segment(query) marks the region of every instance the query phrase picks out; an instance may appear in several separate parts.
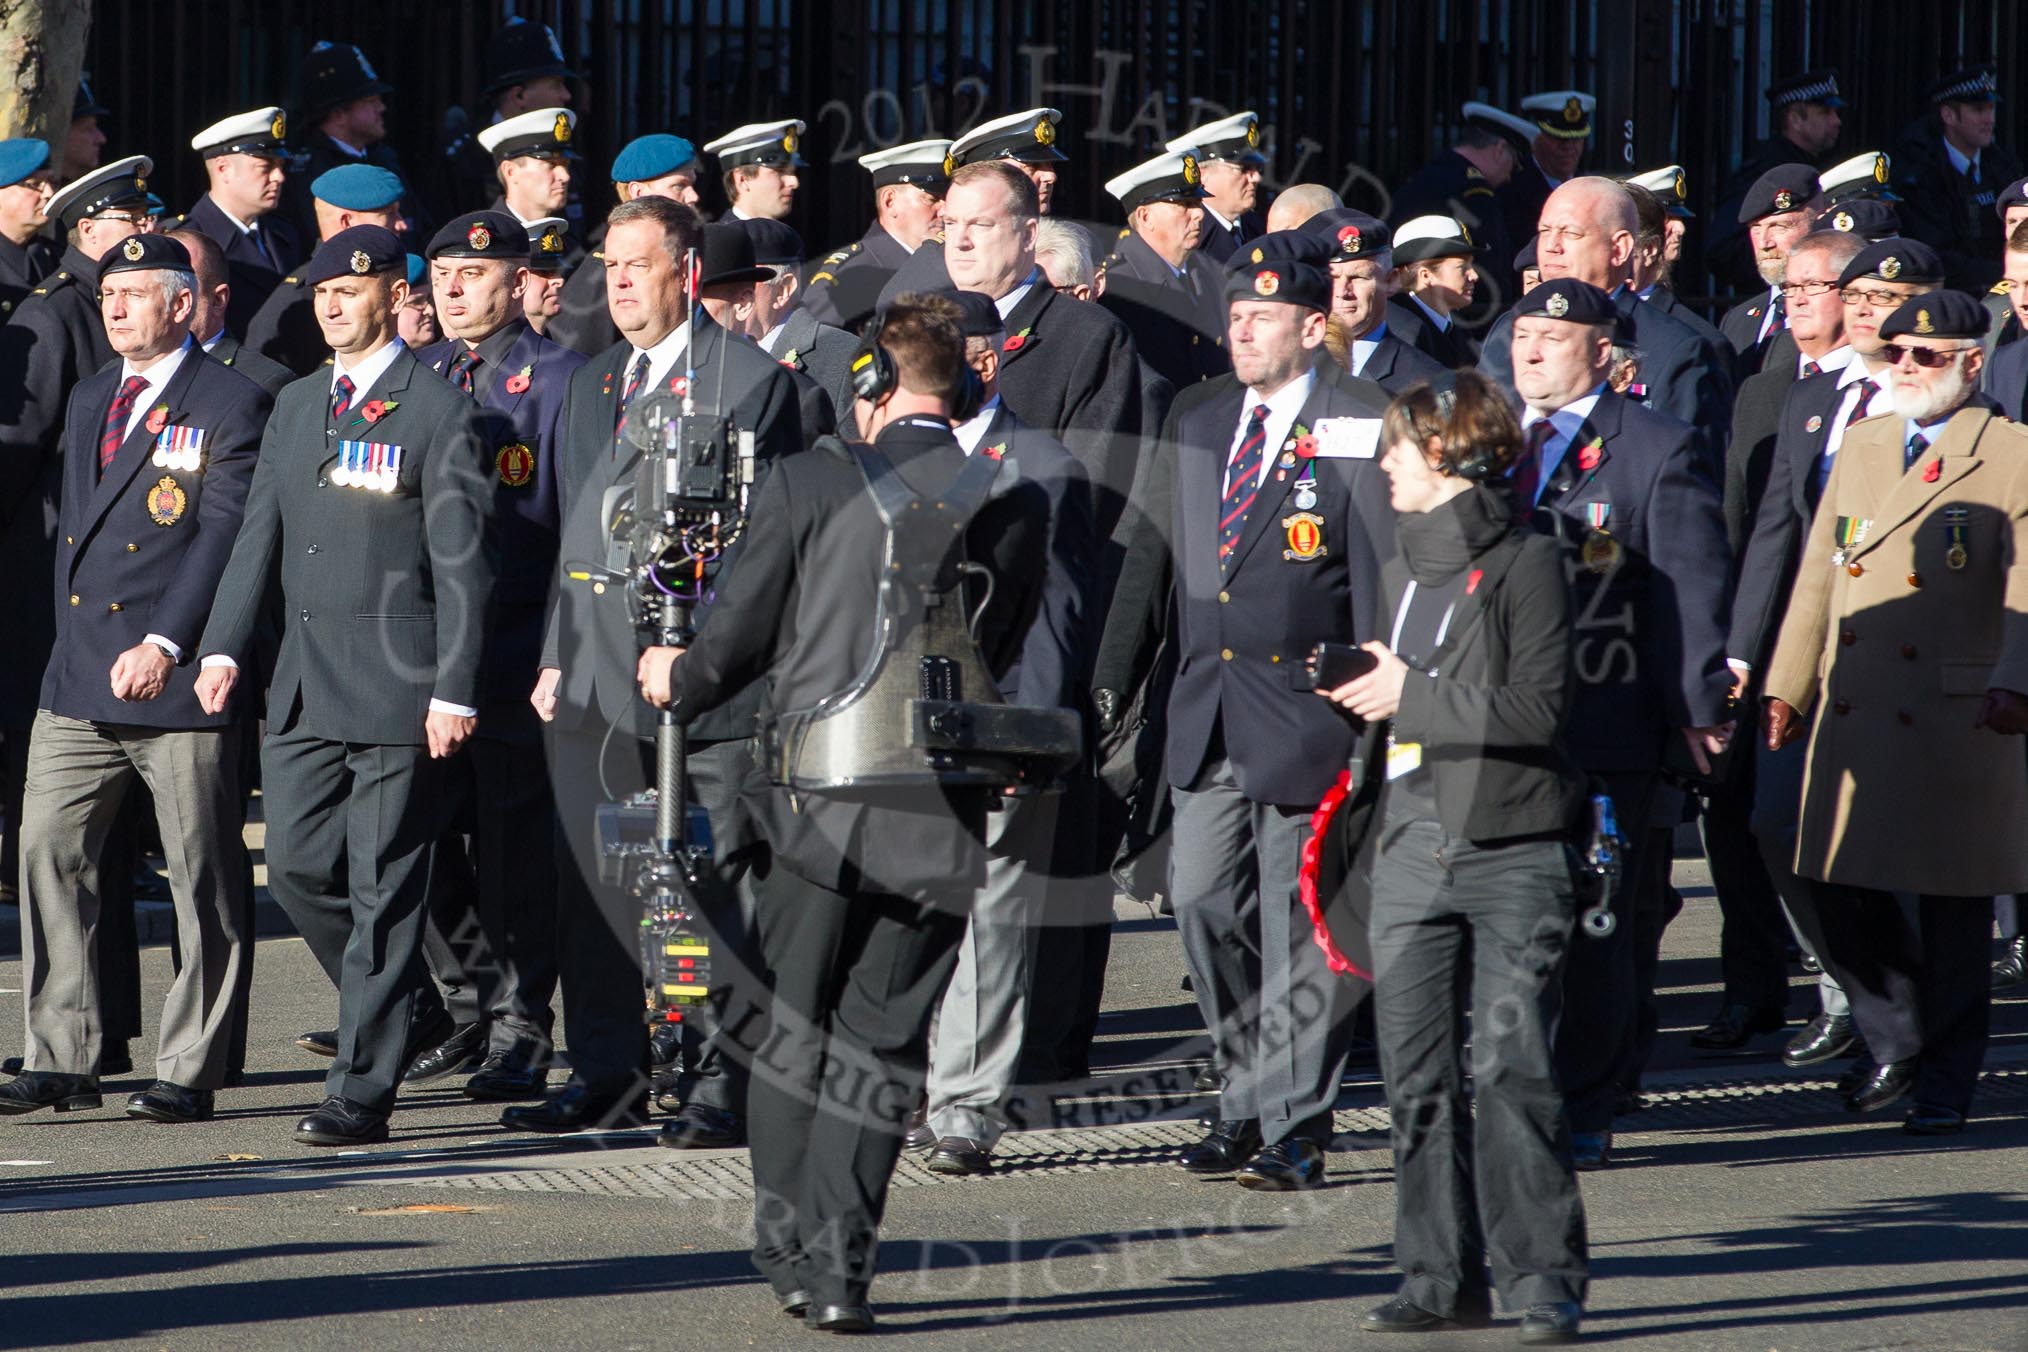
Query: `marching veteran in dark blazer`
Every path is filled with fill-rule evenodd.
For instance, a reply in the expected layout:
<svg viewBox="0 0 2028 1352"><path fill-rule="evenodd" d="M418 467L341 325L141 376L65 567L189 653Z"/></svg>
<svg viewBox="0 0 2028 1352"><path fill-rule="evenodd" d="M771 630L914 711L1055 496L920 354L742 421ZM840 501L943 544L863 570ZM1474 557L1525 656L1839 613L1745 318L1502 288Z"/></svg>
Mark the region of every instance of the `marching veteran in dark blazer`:
<svg viewBox="0 0 2028 1352"><path fill-rule="evenodd" d="M458 217L439 230L428 246L438 320L452 336L418 353L416 358L476 402L489 456L500 564L487 631L480 722L468 754L450 767L469 802L478 917L494 975L479 980L488 1015L486 1060L466 1089L472 1097L496 1100L539 1096L545 1080L556 966L553 954L555 864L546 827L555 814L538 721L526 698L533 687L558 549L563 403L568 382L586 358L536 333L520 315L519 292L531 249L528 232L509 214L485 210Z"/></svg>
<svg viewBox="0 0 2028 1352"><path fill-rule="evenodd" d="M409 1036L422 981L418 957L431 846L443 829L446 761L469 741L477 719L485 623L494 570L484 545L493 497L476 413L460 392L421 365L396 336L396 313L407 297L406 252L393 232L370 224L341 231L322 243L303 272L334 365L287 386L267 427L243 526L203 635L198 695L207 713L225 710L278 586L285 629L268 694L268 734L261 753L271 889L339 991L338 1045L321 1106L299 1122L294 1139L307 1145L356 1145L385 1139L396 1087L411 1052L448 1037L449 1015L434 1009Z"/></svg>
<svg viewBox="0 0 2028 1352"><path fill-rule="evenodd" d="M103 892L99 872L107 837L137 779L151 791L176 906L179 966L164 1005L155 1084L128 1099L129 1115L176 1123L208 1118L225 1075L239 969L246 941L239 722L199 709L194 652L237 532L270 399L258 386L208 357L189 337L196 287L185 247L167 237L135 234L100 258L97 282L106 334L119 359L81 381L67 403L61 458L64 476L54 583L58 624L31 737L22 832L27 1047L23 1075L0 1089L0 1112L96 1107L102 1022L93 955Z"/></svg>
<svg viewBox="0 0 2028 1352"><path fill-rule="evenodd" d="M1987 1040L1993 896L2028 888L2028 762L2015 735L2028 731L2028 432L2002 419L1976 391L1988 312L1970 296L1945 290L1907 300L1879 328L1895 365L1894 414L1864 420L1847 432L1813 521L1766 681L1766 743L1775 749L1801 735L1812 719L1796 859L1797 873L1814 881L1826 965L1844 986L1876 1067L1848 1096L1849 1107L1873 1112L1912 1092L1915 1102L1904 1128L1915 1135L1957 1132L1969 1111ZM1912 926L1895 893L1917 894L1920 913Z"/></svg>

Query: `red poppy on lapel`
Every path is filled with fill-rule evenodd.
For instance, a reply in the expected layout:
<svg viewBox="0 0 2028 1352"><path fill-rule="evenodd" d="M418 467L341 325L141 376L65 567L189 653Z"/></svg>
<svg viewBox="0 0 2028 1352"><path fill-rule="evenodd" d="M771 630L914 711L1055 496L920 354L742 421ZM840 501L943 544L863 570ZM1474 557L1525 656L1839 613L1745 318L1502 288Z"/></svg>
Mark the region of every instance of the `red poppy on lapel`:
<svg viewBox="0 0 2028 1352"><path fill-rule="evenodd" d="M688 381L684 376L678 375L672 377L669 384L669 390L680 397L688 395Z"/></svg>
<svg viewBox="0 0 2028 1352"><path fill-rule="evenodd" d="M1468 575L1466 590L1467 595L1475 594L1476 589L1483 577L1483 570L1474 568Z"/></svg>
<svg viewBox="0 0 2028 1352"><path fill-rule="evenodd" d="M1318 449L1318 440L1314 434L1306 434L1296 439L1293 449L1295 454L1299 457L1307 459L1316 457Z"/></svg>
<svg viewBox="0 0 2028 1352"><path fill-rule="evenodd" d="M1941 458L1930 461L1923 472L1922 478L1925 483L1937 483L1941 476Z"/></svg>
<svg viewBox="0 0 2028 1352"><path fill-rule="evenodd" d="M145 425L147 430L152 434L160 434L168 424L169 418L169 412L166 405L159 405L149 412Z"/></svg>
<svg viewBox="0 0 2028 1352"><path fill-rule="evenodd" d="M1577 460L1580 470L1588 472L1596 468L1600 461L1602 453L1602 439L1596 438L1581 449Z"/></svg>
<svg viewBox="0 0 2028 1352"><path fill-rule="evenodd" d="M1003 352L1014 352L1024 347L1028 336L1032 331L1032 325L1006 338L1003 344Z"/></svg>
<svg viewBox="0 0 2028 1352"><path fill-rule="evenodd" d="M361 415L368 424L376 424L399 404L380 400L373 400L366 403L361 410Z"/></svg>
<svg viewBox="0 0 2028 1352"><path fill-rule="evenodd" d="M507 379L503 387L506 393L517 395L526 392L531 385L532 365L526 365L518 372Z"/></svg>

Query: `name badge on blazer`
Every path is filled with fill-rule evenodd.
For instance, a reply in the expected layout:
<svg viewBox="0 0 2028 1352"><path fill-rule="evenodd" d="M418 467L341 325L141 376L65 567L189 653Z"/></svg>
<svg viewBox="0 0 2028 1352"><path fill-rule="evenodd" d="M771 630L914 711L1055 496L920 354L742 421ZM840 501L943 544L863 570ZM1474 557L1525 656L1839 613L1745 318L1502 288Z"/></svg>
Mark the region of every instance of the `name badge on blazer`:
<svg viewBox="0 0 2028 1352"><path fill-rule="evenodd" d="M393 493L398 485L403 458L403 447L394 444L364 441L342 441L338 442L340 463L330 473L331 483L341 487L354 487L387 493Z"/></svg>
<svg viewBox="0 0 2028 1352"><path fill-rule="evenodd" d="M1311 431L1316 440L1315 456L1322 458L1372 459L1377 457L1382 421L1378 419L1343 417L1330 417L1318 419Z"/></svg>
<svg viewBox="0 0 2028 1352"><path fill-rule="evenodd" d="M201 468L206 437L206 429L184 426L171 426L161 429L157 434L151 461L155 467L195 473Z"/></svg>

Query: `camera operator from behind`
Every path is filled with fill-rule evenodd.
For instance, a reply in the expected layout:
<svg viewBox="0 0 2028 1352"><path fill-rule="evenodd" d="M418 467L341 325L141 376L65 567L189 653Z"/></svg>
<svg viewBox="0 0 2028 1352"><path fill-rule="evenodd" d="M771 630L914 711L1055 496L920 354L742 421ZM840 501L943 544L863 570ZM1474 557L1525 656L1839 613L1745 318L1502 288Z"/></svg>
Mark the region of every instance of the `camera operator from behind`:
<svg viewBox="0 0 2028 1352"><path fill-rule="evenodd" d="M510 1128L556 1133L644 1123L648 1050L638 938L642 903L622 889L599 884L595 807L651 784L652 719L634 684L641 646L627 586L568 576L587 562L608 559L608 525L635 483L640 452L619 436L627 410L639 398L689 388L700 411L729 416L738 429L753 431L760 464L801 448L796 401L788 373L764 353L691 310L685 258L699 244L701 224L693 209L666 198L644 195L611 211L602 253L608 304L622 339L581 367L571 378L562 416L561 582L554 602L531 702L555 732L551 764L566 852L558 851L557 958L573 1075L547 1102L507 1109L501 1121ZM749 859L762 844L738 791L752 767L750 737L761 694L757 685L691 725L686 771L695 798L710 814L716 876L702 901L728 967L736 967L752 911L731 899ZM664 1145L737 1145L744 1090L711 1043L709 1010L698 1010L690 1024L703 1039L697 1083Z"/></svg>
<svg viewBox="0 0 2028 1352"><path fill-rule="evenodd" d="M953 969L972 896L985 881L984 828L989 789L917 780L908 786L855 795L775 788L765 810L772 860L757 882L761 940L774 997L751 1087L757 1243L754 1258L789 1314L805 1314L813 1327L846 1333L873 1326L867 1300L887 1187L902 1145L903 1121L923 1089L930 1013ZM995 461L966 456L951 427L976 397L957 305L945 298L911 293L895 299L855 362L856 416L872 450L828 440L776 467L755 497L746 551L689 651L650 647L640 663L644 697L694 726L765 675L781 743L791 745L801 711L821 710L862 679L892 600L882 590L884 543L900 557L923 544L898 525L890 541L880 513L896 491L947 525ZM1041 595L1048 556L1048 504L1039 484L1004 483L968 517L958 548L960 582L942 600L974 614L978 653L997 681L1014 661Z"/></svg>

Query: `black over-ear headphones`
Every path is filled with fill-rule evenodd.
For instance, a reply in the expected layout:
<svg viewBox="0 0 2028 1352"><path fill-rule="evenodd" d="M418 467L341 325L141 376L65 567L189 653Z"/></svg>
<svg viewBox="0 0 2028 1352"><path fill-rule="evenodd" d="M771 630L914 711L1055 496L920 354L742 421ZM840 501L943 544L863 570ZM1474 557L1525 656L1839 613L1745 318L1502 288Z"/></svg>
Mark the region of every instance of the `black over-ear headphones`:
<svg viewBox="0 0 2028 1352"><path fill-rule="evenodd" d="M1500 472L1498 448L1471 443L1455 445L1448 436L1440 437L1441 468L1450 475L1475 483L1481 483ZM1448 430L1454 412L1457 398L1454 388L1447 386L1435 390L1435 411L1441 427Z"/></svg>
<svg viewBox="0 0 2028 1352"><path fill-rule="evenodd" d="M883 314L871 321L860 348L850 363L850 380L855 397L877 404L898 387L898 373L891 356L878 340L885 321ZM969 363L961 360L963 382L950 413L954 422L965 422L975 416L984 401L983 381Z"/></svg>

